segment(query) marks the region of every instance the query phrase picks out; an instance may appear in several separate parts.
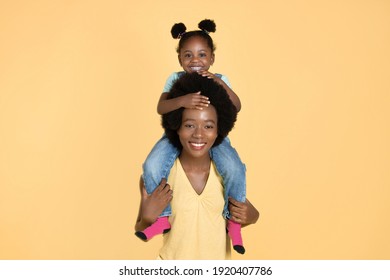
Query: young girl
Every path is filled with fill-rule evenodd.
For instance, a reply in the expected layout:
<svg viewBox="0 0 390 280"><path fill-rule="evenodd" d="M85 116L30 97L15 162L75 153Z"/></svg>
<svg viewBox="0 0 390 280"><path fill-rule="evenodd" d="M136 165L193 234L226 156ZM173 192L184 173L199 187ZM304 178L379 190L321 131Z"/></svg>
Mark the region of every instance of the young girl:
<svg viewBox="0 0 390 280"><path fill-rule="evenodd" d="M186 32L186 26L182 23L175 24L170 31L174 39L180 39L177 50L179 62L184 71L174 73L168 78L157 106L158 113L162 115L180 108L195 109L202 110L208 107L210 102L207 97L200 92L189 93L172 99L167 99L167 95L175 81L185 73L195 73L213 80L222 86L226 91L230 99L238 112L241 108L240 100L231 88L226 76L209 72L209 68L213 65L215 58L215 46L208 32L215 32L216 26L212 20L202 20L198 26L200 30ZM236 151L230 144L229 138L225 137L221 144L210 150L210 156L223 180L225 191L225 201L223 215L227 220L227 231L232 241L233 247L237 252L242 254L245 252L241 235L241 225L232 220L228 209L228 198L231 197L237 201L244 202L246 194L246 185L245 166L241 161ZM154 189L158 186L163 178L168 178L171 169L180 152L164 135L153 148L143 165L143 180L148 194L152 193ZM152 225L141 231L137 231L136 235L143 240L148 240L157 234L169 232L171 226L167 217L171 215L171 209L169 205Z"/></svg>

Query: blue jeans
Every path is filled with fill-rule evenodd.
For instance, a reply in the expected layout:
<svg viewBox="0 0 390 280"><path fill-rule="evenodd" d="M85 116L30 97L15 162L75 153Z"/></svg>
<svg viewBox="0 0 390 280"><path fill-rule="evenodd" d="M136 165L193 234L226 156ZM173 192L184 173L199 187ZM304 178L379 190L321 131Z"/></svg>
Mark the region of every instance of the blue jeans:
<svg viewBox="0 0 390 280"><path fill-rule="evenodd" d="M232 147L229 139L225 137L222 143L210 150L210 155L215 164L217 170L224 182L224 195L225 203L223 213L224 218L230 218L230 214L228 208L228 197L231 197L236 200L241 202L245 202L246 192L246 168L235 149ZM162 178L168 178L171 169L180 152L177 148L173 146L165 135L156 143L143 165L143 178L146 190L148 194L152 193L156 187L160 184ZM160 216L167 216L171 215L171 208L169 204L163 211Z"/></svg>

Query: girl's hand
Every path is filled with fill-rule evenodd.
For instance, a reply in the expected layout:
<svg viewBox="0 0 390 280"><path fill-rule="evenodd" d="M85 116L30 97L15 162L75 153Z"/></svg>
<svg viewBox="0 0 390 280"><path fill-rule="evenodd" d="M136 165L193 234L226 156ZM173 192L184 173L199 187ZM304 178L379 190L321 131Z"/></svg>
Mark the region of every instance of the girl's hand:
<svg viewBox="0 0 390 280"><path fill-rule="evenodd" d="M144 184L142 187L142 198L141 207L141 218L142 222L148 224L152 224L158 217L170 202L172 199L172 193L173 193L168 184L166 184L166 179L162 179L161 183L159 185L150 195L147 193Z"/></svg>
<svg viewBox="0 0 390 280"><path fill-rule="evenodd" d="M201 110L204 108L209 106L209 98L205 96L201 95L201 91L194 93L189 93L183 96L179 97L180 99L181 97L180 103L181 101L181 107L183 107L187 109L197 109Z"/></svg>
<svg viewBox="0 0 390 280"><path fill-rule="evenodd" d="M214 74L206 70L202 70L198 71L198 74L204 77L206 77L210 79L212 79L218 83L221 84L223 83L222 79L221 79Z"/></svg>
<svg viewBox="0 0 390 280"><path fill-rule="evenodd" d="M247 198L245 202L240 202L230 197L229 198L229 211L231 215L231 219L236 222L241 224L242 225L247 225L256 223L259 217L259 213L255 207L250 203L248 199Z"/></svg>

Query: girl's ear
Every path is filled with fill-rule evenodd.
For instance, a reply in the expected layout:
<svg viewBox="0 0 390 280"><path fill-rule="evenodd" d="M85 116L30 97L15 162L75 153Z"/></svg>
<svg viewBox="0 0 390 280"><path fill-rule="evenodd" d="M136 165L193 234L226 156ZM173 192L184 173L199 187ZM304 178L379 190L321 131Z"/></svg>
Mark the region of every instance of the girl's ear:
<svg viewBox="0 0 390 280"><path fill-rule="evenodd" d="M213 53L211 57L211 64L212 66L215 61L215 54Z"/></svg>
<svg viewBox="0 0 390 280"><path fill-rule="evenodd" d="M180 57L180 53L178 56L178 60L181 67L182 65Z"/></svg>

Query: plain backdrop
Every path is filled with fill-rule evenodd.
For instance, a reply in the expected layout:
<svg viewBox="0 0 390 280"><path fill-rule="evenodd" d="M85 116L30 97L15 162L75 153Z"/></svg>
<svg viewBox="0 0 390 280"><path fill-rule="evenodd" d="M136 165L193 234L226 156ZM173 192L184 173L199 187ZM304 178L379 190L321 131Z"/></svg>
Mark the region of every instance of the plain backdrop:
<svg viewBox="0 0 390 280"><path fill-rule="evenodd" d="M170 37L170 27L177 22L184 22L189 30L196 29L199 21L206 18L215 19L218 31L212 35L217 47L215 65L209 70L227 75L243 106L230 139L247 167L248 197L261 213L260 221L242 230L247 253L243 256L233 253L233 259L390 259L390 253L390 124L390 2L385 0L199 1L139 1L123 0L101 1L1 0L0 5L0 259L155 259L162 240L159 236L147 243L142 242L133 235L139 200L138 183L144 159L162 133L156 105L166 79L171 72L180 70L176 52L177 41Z"/></svg>

